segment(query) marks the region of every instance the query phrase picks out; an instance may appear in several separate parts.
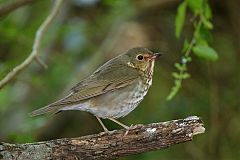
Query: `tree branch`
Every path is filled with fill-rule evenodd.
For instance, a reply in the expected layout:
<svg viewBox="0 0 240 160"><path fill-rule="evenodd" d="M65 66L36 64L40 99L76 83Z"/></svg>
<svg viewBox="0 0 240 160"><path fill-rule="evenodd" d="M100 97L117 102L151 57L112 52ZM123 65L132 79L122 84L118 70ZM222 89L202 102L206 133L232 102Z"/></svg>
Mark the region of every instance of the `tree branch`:
<svg viewBox="0 0 240 160"><path fill-rule="evenodd" d="M102 132L102 133L91 135L75 138L68 138L53 140L42 142L31 143L21 144L16 144L0 143L0 159L81 159L85 160L88 159L100 160L103 159L113 159L125 156L154 150L167 148L173 145L180 143L186 142L192 140L194 135L204 133L205 129L202 122L200 118L195 116L192 116L187 118L158 123L154 123L146 125L137 125L130 129L127 135L124 136L126 129L111 131L111 133Z"/></svg>
<svg viewBox="0 0 240 160"><path fill-rule="evenodd" d="M13 11L23 6L37 1L38 0L15 0L15 1L10 3L4 4L0 6L0 17L1 17L8 14Z"/></svg>
<svg viewBox="0 0 240 160"><path fill-rule="evenodd" d="M17 66L3 78L0 82L0 89L1 89L13 78L25 68L36 58L39 53L39 49L43 38L43 36L53 21L54 19L57 15L60 10L61 6L62 5L64 0L56 0L53 8L51 12L41 25L37 31L35 37L33 45L32 51L28 57L19 65Z"/></svg>

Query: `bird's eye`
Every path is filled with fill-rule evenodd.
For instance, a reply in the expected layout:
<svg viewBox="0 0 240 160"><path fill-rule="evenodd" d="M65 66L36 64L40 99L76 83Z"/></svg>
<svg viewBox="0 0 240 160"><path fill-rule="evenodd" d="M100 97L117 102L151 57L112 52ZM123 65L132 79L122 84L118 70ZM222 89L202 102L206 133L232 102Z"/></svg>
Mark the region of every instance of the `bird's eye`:
<svg viewBox="0 0 240 160"><path fill-rule="evenodd" d="M144 57L142 57L144 56L140 54L139 55L138 54L136 58L138 59L136 60L142 61Z"/></svg>

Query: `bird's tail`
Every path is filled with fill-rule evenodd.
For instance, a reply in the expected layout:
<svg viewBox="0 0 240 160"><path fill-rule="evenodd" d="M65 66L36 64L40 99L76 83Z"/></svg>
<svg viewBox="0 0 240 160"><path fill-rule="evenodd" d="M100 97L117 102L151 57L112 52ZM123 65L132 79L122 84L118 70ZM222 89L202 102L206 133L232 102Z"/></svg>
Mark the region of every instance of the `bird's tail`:
<svg viewBox="0 0 240 160"><path fill-rule="evenodd" d="M29 113L29 116L32 117L48 113L54 113L58 112L59 108L58 106L53 106L49 105L44 107L43 107L39 109L33 111Z"/></svg>
<svg viewBox="0 0 240 160"><path fill-rule="evenodd" d="M32 117L48 113L57 113L62 110L59 109L63 108L65 103L64 104L64 100L65 100L69 97L70 97L72 93L70 93L70 94L62 99L59 100L53 103L39 109L35 110L34 111L29 113L29 116Z"/></svg>

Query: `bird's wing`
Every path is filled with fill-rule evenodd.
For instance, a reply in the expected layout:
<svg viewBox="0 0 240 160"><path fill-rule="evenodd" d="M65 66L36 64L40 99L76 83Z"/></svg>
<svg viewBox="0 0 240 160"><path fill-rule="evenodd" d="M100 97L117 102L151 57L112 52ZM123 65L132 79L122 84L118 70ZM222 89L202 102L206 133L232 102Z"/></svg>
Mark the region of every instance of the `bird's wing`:
<svg viewBox="0 0 240 160"><path fill-rule="evenodd" d="M72 94L69 96L53 104L56 105L61 105L61 106L74 104L77 102L85 100L105 93L117 89L127 86L131 84L136 81L139 77L139 75L137 71L133 68L131 68L123 64L114 64L108 63L108 64L101 67L97 70L90 76L82 81L72 88Z"/></svg>

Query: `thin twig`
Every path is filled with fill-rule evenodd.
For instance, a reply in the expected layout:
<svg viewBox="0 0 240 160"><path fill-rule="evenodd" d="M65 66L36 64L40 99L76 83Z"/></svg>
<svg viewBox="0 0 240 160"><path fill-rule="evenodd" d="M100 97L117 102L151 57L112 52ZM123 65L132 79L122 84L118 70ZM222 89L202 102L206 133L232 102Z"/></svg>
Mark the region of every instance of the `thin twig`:
<svg viewBox="0 0 240 160"><path fill-rule="evenodd" d="M10 3L4 4L0 6L0 17L1 17L8 14L13 11L23 6L37 1L38 0L15 0L15 1Z"/></svg>
<svg viewBox="0 0 240 160"><path fill-rule="evenodd" d="M174 120L165 122L155 123L144 125L138 125L131 127L127 135L124 136L126 130L124 129L107 132L75 138L66 138L60 139L41 142L30 143L22 144L18 144L0 143L0 158L5 159L59 159L70 160L74 159L85 160L101 160L114 159L130 155L157 150L164 149L177 144L187 142L192 140L195 135L204 133L205 129L202 122L200 118L196 116L192 116L187 118L183 119Z"/></svg>
<svg viewBox="0 0 240 160"><path fill-rule="evenodd" d="M46 70L48 67L48 66L40 57L36 56L35 58L36 62Z"/></svg>
<svg viewBox="0 0 240 160"><path fill-rule="evenodd" d="M50 25L53 21L54 19L57 15L60 10L61 6L62 5L64 0L56 0L53 8L51 12L41 25L37 31L35 37L33 46L32 51L28 57L19 65L17 66L3 78L0 82L0 89L1 89L11 80L19 73L31 63L39 53L40 46L43 38L44 33L45 33Z"/></svg>

